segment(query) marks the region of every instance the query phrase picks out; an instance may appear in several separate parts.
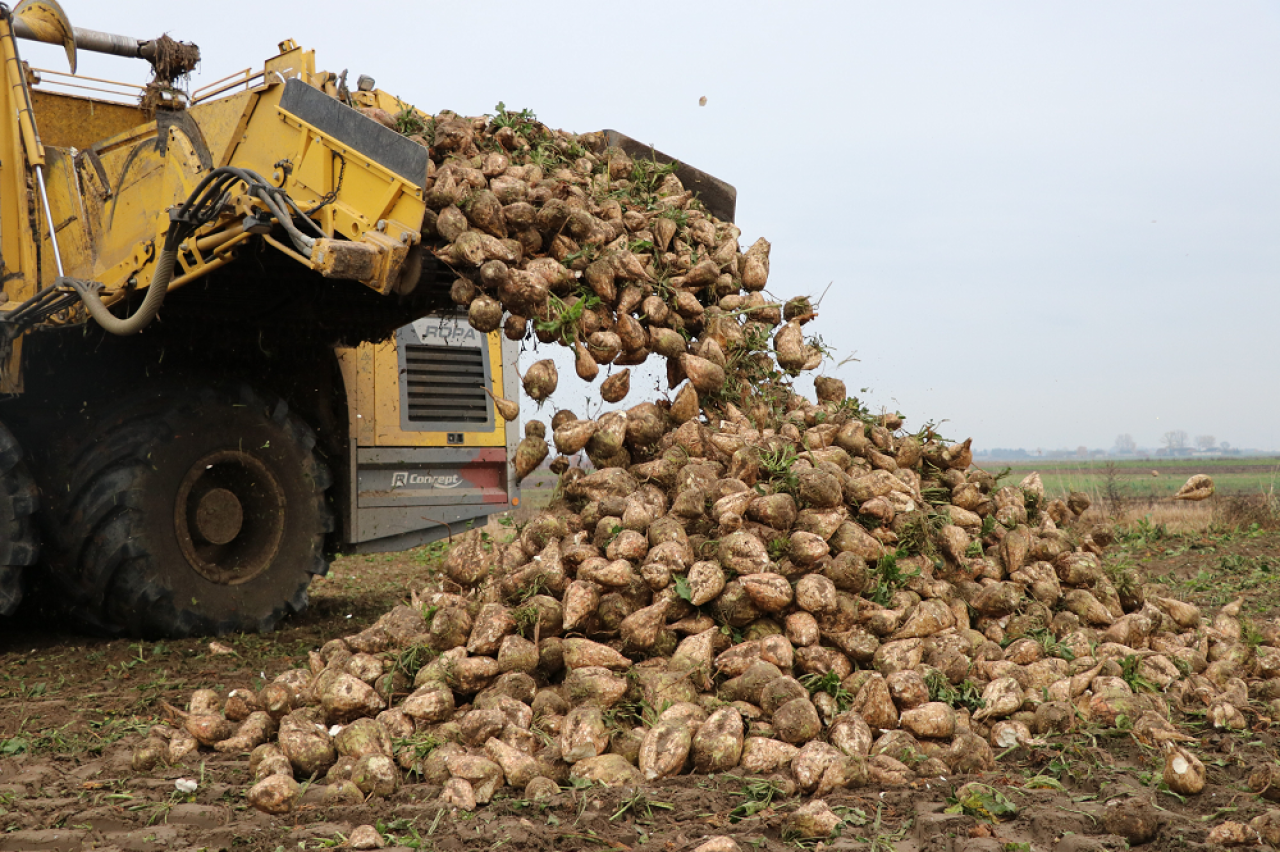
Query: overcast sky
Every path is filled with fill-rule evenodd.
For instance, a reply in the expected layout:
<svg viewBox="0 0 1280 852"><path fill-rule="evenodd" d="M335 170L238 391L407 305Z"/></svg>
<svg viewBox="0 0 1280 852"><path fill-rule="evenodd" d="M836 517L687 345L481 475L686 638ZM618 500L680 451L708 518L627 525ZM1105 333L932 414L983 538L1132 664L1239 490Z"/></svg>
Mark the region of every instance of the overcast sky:
<svg viewBox="0 0 1280 852"><path fill-rule="evenodd" d="M1280 449L1280 156L1280 2L913 2L752 3L748 2L538 3L309 2L272 0L227 4L63 1L73 25L150 39L164 32L200 45L203 61L193 87L263 61L285 37L316 50L320 68L375 76L379 86L426 110L490 114L498 101L571 131L617 128L736 185L744 248L761 235L773 242L770 292L779 298L827 291L818 320L806 327L858 361L827 369L876 406L900 410L911 427L942 419L947 438L975 437L975 447L1110 447L1121 432L1152 448L1169 429L1211 435L1240 447ZM145 64L81 54L83 74L142 81ZM55 48L23 46L32 64L66 68Z"/></svg>

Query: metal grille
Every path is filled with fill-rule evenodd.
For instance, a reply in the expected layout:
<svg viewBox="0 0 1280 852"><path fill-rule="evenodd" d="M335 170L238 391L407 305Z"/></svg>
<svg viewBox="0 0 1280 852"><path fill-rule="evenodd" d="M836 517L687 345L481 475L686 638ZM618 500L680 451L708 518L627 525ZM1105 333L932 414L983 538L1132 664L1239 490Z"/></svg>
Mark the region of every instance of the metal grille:
<svg viewBox="0 0 1280 852"><path fill-rule="evenodd" d="M489 418L487 397L485 391L484 349L475 348L448 347L410 344L404 347L409 422L487 423Z"/></svg>

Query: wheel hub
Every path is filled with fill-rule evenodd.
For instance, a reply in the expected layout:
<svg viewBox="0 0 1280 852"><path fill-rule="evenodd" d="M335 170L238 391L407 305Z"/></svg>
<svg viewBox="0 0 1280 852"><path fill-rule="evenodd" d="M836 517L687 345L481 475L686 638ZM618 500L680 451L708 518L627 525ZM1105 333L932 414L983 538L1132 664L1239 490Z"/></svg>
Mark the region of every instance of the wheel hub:
<svg viewBox="0 0 1280 852"><path fill-rule="evenodd" d="M180 484L174 508L175 531L181 550L194 570L210 581L226 585L235 585L248 581L266 569L278 553L284 530L286 511L285 493L279 481L261 460L243 451L227 450L207 455L192 465Z"/></svg>
<svg viewBox="0 0 1280 852"><path fill-rule="evenodd" d="M224 545L234 540L241 530L243 522L243 508L239 500L232 491L221 487L209 489L197 502L195 517L196 532L205 542L217 545Z"/></svg>

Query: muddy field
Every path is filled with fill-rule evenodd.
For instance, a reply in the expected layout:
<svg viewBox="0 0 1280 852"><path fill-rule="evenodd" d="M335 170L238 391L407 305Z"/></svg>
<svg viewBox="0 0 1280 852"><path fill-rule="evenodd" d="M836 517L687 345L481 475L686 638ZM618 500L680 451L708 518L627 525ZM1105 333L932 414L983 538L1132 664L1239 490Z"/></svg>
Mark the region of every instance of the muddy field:
<svg viewBox="0 0 1280 852"><path fill-rule="evenodd" d="M732 836L743 849L823 848L936 852L1071 852L1123 848L1136 823L1156 828L1145 849L1160 850L1203 846L1210 830L1227 819L1245 823L1271 808L1244 784L1251 768L1278 758L1276 731L1259 702L1247 709L1250 730L1219 734L1195 716L1179 720L1199 740L1190 744L1209 770L1204 793L1184 799L1161 788L1161 753L1122 728L1084 728L1002 753L998 771L978 779L990 792L985 805L960 807L953 795L966 778L922 778L903 790L858 789L828 796L825 801L843 821L836 837L822 843L795 838L788 818L803 802L775 783L735 775L691 776L640 789L564 788L557 796L534 802L515 797L509 788L476 813L447 812L437 802L438 788L409 783L390 799L353 807L326 807L319 803L320 785L304 794L302 810L282 819L249 809L243 794L251 781L245 757L203 752L183 765L137 773L130 768L133 749L162 714L162 701L180 706L195 688L259 687L283 670L305 663L307 652L328 640L357 632L403 598L406 589L430 583L438 550L340 560L313 588L313 608L272 636L226 636L219 647L204 640L158 642L96 641L30 621L7 624L0 636L0 850L284 850L344 847L356 826L373 825L388 849L694 849L713 836ZM1263 532L1172 536L1150 525L1132 529L1108 557L1140 566L1160 592L1213 608L1244 594L1247 616L1256 621L1280 614L1280 534ZM985 810L1001 800L1016 809L993 823ZM195 792L181 792L174 783L184 779L196 782Z"/></svg>

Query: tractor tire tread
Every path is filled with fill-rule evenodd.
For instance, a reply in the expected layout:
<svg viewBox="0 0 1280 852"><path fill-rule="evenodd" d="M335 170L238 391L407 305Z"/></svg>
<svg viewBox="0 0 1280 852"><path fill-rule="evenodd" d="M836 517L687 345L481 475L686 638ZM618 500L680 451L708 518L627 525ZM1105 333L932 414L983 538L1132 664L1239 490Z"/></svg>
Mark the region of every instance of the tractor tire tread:
<svg viewBox="0 0 1280 852"><path fill-rule="evenodd" d="M165 403L146 393L93 424L81 451L68 461L61 478L67 490L48 526L56 557L50 579L60 599L59 608L81 627L103 635L139 635L150 638L270 631L284 616L301 611L307 604L307 588L318 562L324 563L324 536L333 526L333 516L326 499L326 488L332 478L313 450L317 441L311 428L291 413L283 399L262 395L245 385L228 391L207 387L168 395ZM306 461L299 472L311 503L302 514L315 519L308 552L296 555L300 567L292 588L275 590L276 597L247 611L228 612L217 618L201 612L195 605L175 600L173 592L155 581L165 570L145 541L143 521L148 512L173 511L171 505L159 509L147 491L153 447L219 408L248 408L276 427Z"/></svg>
<svg viewBox="0 0 1280 852"><path fill-rule="evenodd" d="M40 504L38 488L24 460L21 445L7 427L0 425L0 616L13 615L23 598L27 567L37 564L40 552L40 542L36 519Z"/></svg>

